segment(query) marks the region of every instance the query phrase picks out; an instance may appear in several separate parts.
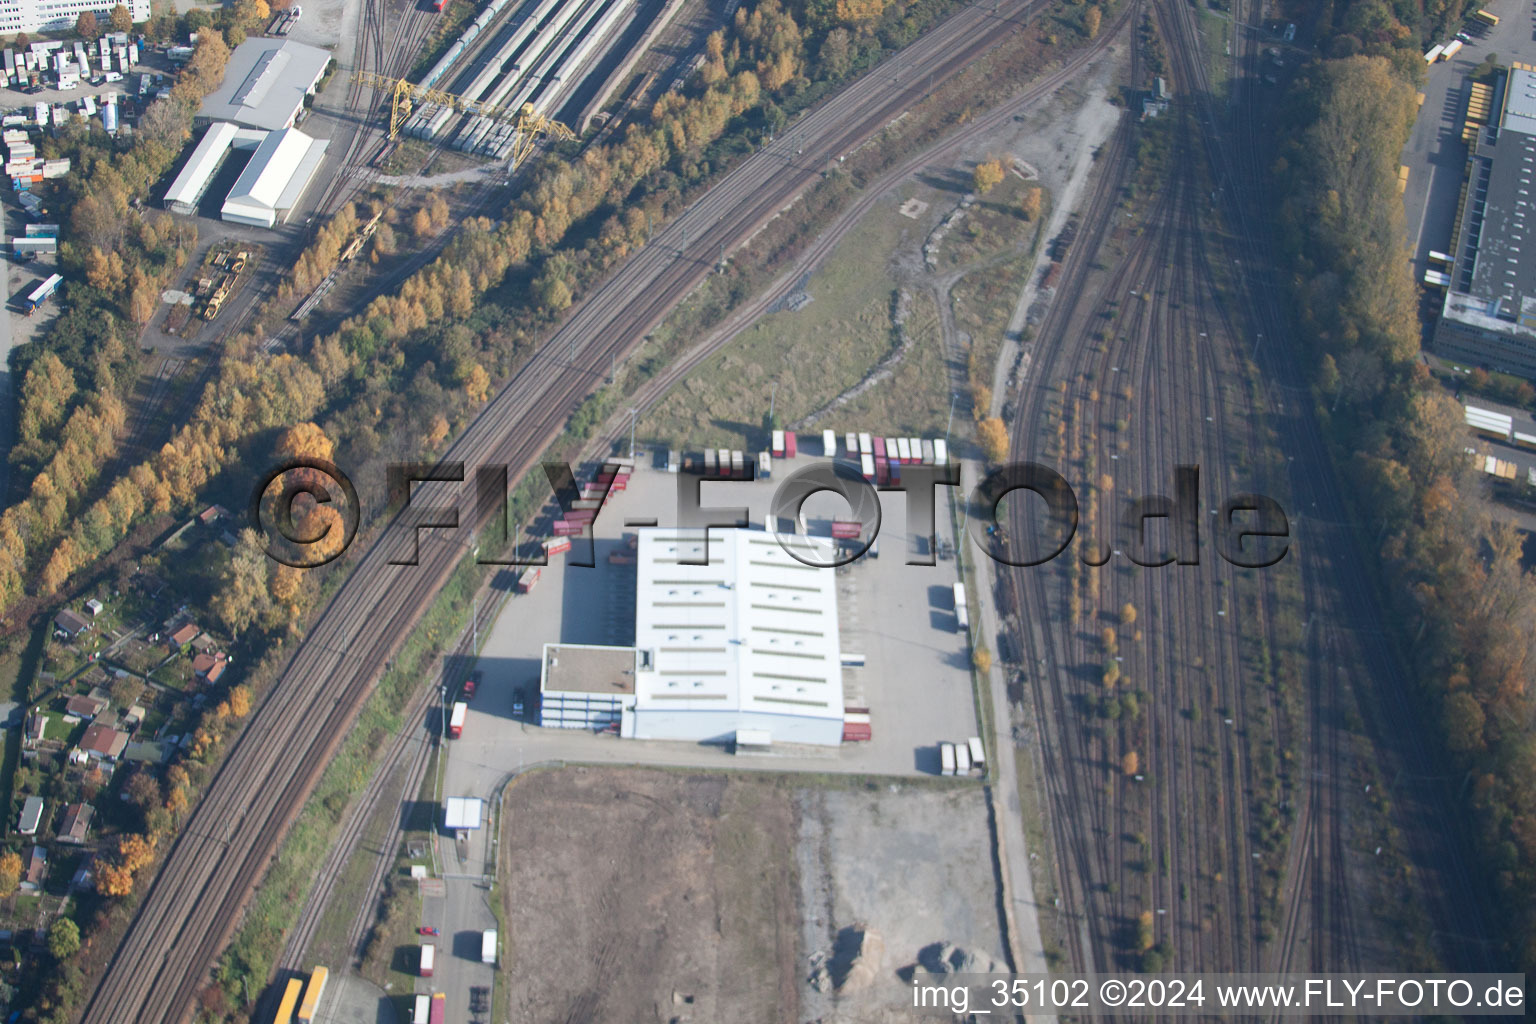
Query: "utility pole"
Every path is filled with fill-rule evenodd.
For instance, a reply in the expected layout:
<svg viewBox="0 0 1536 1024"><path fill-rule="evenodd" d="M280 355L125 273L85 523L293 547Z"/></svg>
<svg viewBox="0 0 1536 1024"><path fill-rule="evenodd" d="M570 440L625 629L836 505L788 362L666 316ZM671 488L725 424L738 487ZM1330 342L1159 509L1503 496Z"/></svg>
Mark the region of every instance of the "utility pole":
<svg viewBox="0 0 1536 1024"><path fill-rule="evenodd" d="M952 391L952 395L948 418L946 425L945 438L946 448L948 447L953 418L954 409L958 395L957 392Z"/></svg>
<svg viewBox="0 0 1536 1024"><path fill-rule="evenodd" d="M632 406L629 410L631 422L629 456L632 461L635 455L635 437L637 409Z"/></svg>

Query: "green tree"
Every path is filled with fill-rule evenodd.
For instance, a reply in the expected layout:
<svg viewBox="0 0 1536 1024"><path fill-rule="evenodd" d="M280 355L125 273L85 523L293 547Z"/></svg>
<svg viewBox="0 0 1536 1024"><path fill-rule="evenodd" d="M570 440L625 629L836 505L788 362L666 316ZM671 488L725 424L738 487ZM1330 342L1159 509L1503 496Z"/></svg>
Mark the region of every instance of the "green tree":
<svg viewBox="0 0 1536 1024"><path fill-rule="evenodd" d="M47 943L50 954L58 961L67 960L79 950L81 943L79 928L74 921L66 917L61 917L55 921L48 932Z"/></svg>

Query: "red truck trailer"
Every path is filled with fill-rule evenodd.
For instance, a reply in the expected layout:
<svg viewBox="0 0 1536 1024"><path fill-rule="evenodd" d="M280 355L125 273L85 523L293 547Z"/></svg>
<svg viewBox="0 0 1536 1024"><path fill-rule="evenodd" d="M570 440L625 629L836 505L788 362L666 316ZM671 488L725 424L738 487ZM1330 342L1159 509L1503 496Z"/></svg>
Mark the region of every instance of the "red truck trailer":
<svg viewBox="0 0 1536 1024"><path fill-rule="evenodd" d="M464 701L454 702L451 710L449 722L449 737L455 739L461 738L465 721L467 716L467 705Z"/></svg>
<svg viewBox="0 0 1536 1024"><path fill-rule="evenodd" d="M785 431L785 457L790 459L797 457L797 437L795 432L791 431Z"/></svg>
<svg viewBox="0 0 1536 1024"><path fill-rule="evenodd" d="M515 587L518 593L526 594L530 592L539 581L541 574L541 566L528 566L520 576Z"/></svg>

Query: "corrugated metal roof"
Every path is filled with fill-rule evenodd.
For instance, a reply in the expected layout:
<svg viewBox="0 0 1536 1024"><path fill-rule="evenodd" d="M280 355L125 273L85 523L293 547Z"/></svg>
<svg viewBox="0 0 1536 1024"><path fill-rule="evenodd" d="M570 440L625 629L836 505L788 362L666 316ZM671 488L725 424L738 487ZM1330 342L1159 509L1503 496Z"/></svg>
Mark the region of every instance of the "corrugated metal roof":
<svg viewBox="0 0 1536 1024"><path fill-rule="evenodd" d="M200 112L201 117L230 121L276 131L289 126L302 106L306 94L318 82L331 58L329 51L288 40L258 38L245 41L232 53L222 85L204 99Z"/></svg>
<svg viewBox="0 0 1536 1024"><path fill-rule="evenodd" d="M284 129L267 135L232 188L224 205L224 213L275 213L288 207L284 206L284 196L298 197L324 152L326 143L312 139L296 129Z"/></svg>

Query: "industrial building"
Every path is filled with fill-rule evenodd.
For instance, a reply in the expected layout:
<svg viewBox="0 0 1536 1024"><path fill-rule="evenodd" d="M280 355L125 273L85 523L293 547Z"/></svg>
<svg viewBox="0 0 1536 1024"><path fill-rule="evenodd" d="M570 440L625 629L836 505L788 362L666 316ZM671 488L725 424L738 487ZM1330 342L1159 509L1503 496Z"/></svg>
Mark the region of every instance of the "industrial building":
<svg viewBox="0 0 1536 1024"><path fill-rule="evenodd" d="M73 30L79 14L87 12L93 13L105 25L117 0L24 0L0 0L0 33L11 35L22 32L55 31ZM135 24L147 21L151 15L150 0L122 0Z"/></svg>
<svg viewBox="0 0 1536 1024"><path fill-rule="evenodd" d="M210 184L232 149L255 150L267 136L268 132L252 129L242 129L230 122L216 122L209 127L166 192L163 205L174 212L186 215L194 215L201 200Z"/></svg>
<svg viewBox="0 0 1536 1024"><path fill-rule="evenodd" d="M318 167L327 146L327 141L313 139L293 127L269 133L260 144L231 190L221 210L222 219L229 222L272 227L295 207Z"/></svg>
<svg viewBox="0 0 1536 1024"><path fill-rule="evenodd" d="M1479 124L1469 112L1466 136L1470 149L1464 199L1448 268L1443 271L1446 293L1434 340L1435 351L1447 358L1536 379L1536 237L1526 239L1527 230L1536 233L1536 209L1531 200L1536 159L1536 69L1516 64L1504 74L1495 91L1502 90L1502 100L1496 96L1491 108L1499 113L1489 124Z"/></svg>
<svg viewBox="0 0 1536 1024"><path fill-rule="evenodd" d="M292 41L267 38L251 38L242 43L231 54L222 84L204 99L198 117L210 121L229 121L248 127L276 131L292 127L303 110L306 98L315 93L331 59L329 51Z"/></svg>
<svg viewBox="0 0 1536 1024"><path fill-rule="evenodd" d="M764 530L712 530L708 536L708 564L701 564L706 547L700 531L655 528L640 530L636 560L635 645L631 648L546 644L541 672L540 724L553 727L614 728L624 737L760 746L775 743L835 746L843 740L845 709L834 570L804 564ZM817 557L830 562L830 543Z"/></svg>
<svg viewBox="0 0 1536 1024"><path fill-rule="evenodd" d="M314 139L294 128L269 131L239 127L229 122L215 122L208 129L165 194L164 203L170 211L192 216L231 150L251 151L250 159L221 206L221 216L225 221L271 228L284 219L297 204L317 170L329 143Z"/></svg>

